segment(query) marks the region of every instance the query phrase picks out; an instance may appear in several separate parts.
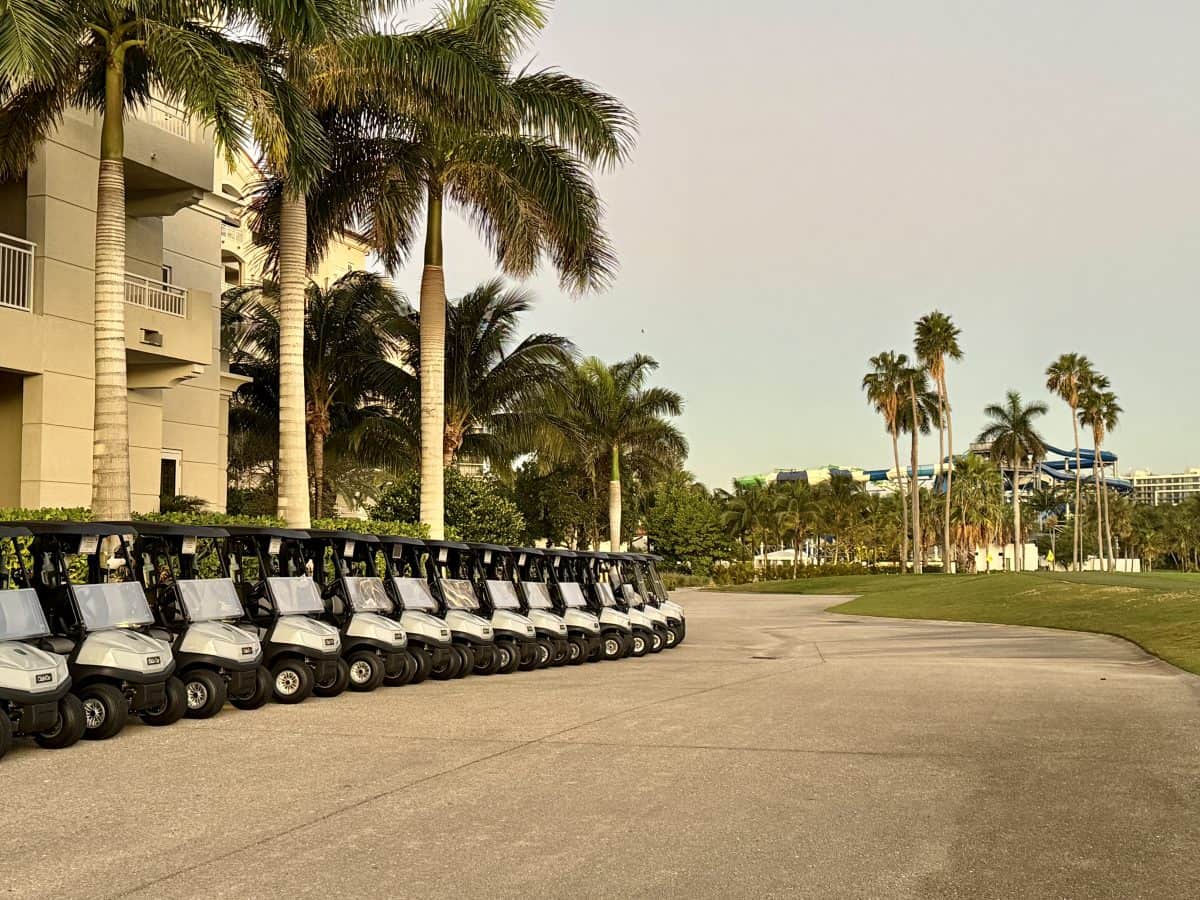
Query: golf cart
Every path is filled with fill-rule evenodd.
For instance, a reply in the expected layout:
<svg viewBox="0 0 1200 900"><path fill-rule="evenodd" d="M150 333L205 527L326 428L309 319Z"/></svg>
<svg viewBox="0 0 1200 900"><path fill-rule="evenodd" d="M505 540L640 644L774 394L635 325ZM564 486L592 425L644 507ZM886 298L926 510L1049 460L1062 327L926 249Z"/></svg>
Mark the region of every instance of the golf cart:
<svg viewBox="0 0 1200 900"><path fill-rule="evenodd" d="M519 667L522 671L551 666L558 658L560 666L566 660L567 650L566 646L567 632L564 621L552 612L527 607L522 600L521 592L515 580L516 560L512 550L506 546L477 543L471 545L482 579L480 584L485 610L489 612L494 628L498 633L523 631L529 626L533 627L534 641L532 648L528 647L528 641L521 641L522 652Z"/></svg>
<svg viewBox="0 0 1200 900"><path fill-rule="evenodd" d="M325 619L341 631L341 653L349 668L350 690L365 692L374 690L387 679L389 685L398 686L410 683L417 670L417 661L407 652L407 639L394 603L381 580L374 573L373 557L379 546L378 538L345 531L310 531L304 554L315 563L314 577L320 588L326 611Z"/></svg>
<svg viewBox="0 0 1200 900"><path fill-rule="evenodd" d="M246 618L232 581L225 575L222 545L229 534L222 528L137 522L132 557L134 569L148 596L158 628L150 632L171 644L176 663L176 674L184 684L188 717L202 719L218 714L228 699L241 709L261 707L271 695L271 677L263 666L263 653L257 634L237 625Z"/></svg>
<svg viewBox="0 0 1200 900"><path fill-rule="evenodd" d="M535 651L533 626L518 615L505 611L498 621L491 621L487 618L475 584L478 577L475 556L468 544L450 541L426 540L427 553L426 562L434 589L441 602L442 612L457 642L460 635L487 638L486 642L471 643L467 648L472 654L471 671L479 675L507 674L515 671L522 658L517 641L522 638L531 646L530 653Z"/></svg>
<svg viewBox="0 0 1200 900"><path fill-rule="evenodd" d="M598 645L594 644L588 661L613 660L629 655L633 644L629 615L619 610L610 588L606 596L595 590L595 579L587 552L549 549L545 552L553 564L553 573L564 608L583 608L598 620L601 634Z"/></svg>
<svg viewBox="0 0 1200 900"><path fill-rule="evenodd" d="M649 592L644 595L647 603L657 608L666 616L668 626L667 647L672 648L683 642L686 632L686 623L683 606L669 599L669 595L658 570L657 563L662 562L662 557L651 554L630 554L638 561Z"/></svg>
<svg viewBox="0 0 1200 900"><path fill-rule="evenodd" d="M223 556L247 617L253 623L262 644L264 664L271 673L273 694L278 703L300 703L314 693L328 697L342 693L349 682L349 667L340 655L340 635L337 628L318 619L325 613L324 603L308 569L302 548L308 533L287 529L228 526Z"/></svg>
<svg viewBox="0 0 1200 900"><path fill-rule="evenodd" d="M181 719L187 709L183 683L173 676L175 665L170 644L145 632L155 621L141 585L136 581L130 563L132 535L129 526L108 523L34 522L22 523L32 532L30 577L53 636L47 639L55 652L67 656L73 691L82 702L86 722L85 738L107 739L121 731L131 713L154 726L169 725Z"/></svg>
<svg viewBox="0 0 1200 900"><path fill-rule="evenodd" d="M385 588L400 610L400 622L407 635L409 651L419 666L412 682L419 682L430 676L436 680L448 680L469 674L474 657L470 649L471 637L464 634L452 635L451 626L441 614L441 606L433 591L425 566L426 548L423 540L407 537L378 535L381 552L376 557L376 570L382 575ZM485 641L491 641L489 625ZM479 640L485 640L481 632Z"/></svg>
<svg viewBox="0 0 1200 900"><path fill-rule="evenodd" d="M582 664L594 653L599 656L600 634L599 621L584 609L585 603L581 592L576 589L573 593L574 606L564 603L558 588L554 583L553 567L545 551L534 548L512 548L523 612L539 627L539 622L554 619L562 624L566 637L554 640L555 654L551 665Z"/></svg>
<svg viewBox="0 0 1200 900"><path fill-rule="evenodd" d="M32 735L40 746L57 749L71 746L82 737L85 729L85 718L81 701L70 690L72 684L66 657L52 651L49 627L22 560L18 539L26 539L31 535L27 529L0 525L0 758L10 749L15 736Z"/></svg>
<svg viewBox="0 0 1200 900"><path fill-rule="evenodd" d="M609 574L613 581L618 600L628 610L635 610L641 613L650 621L652 632L649 652L657 654L667 647L669 634L667 617L657 607L646 602L649 591L640 569L638 560L630 553L610 553L609 557L611 562Z"/></svg>
<svg viewBox="0 0 1200 900"><path fill-rule="evenodd" d="M626 603L623 597L617 597L616 588L619 583L614 569L615 563L610 553L589 552L584 554L591 577L591 586L594 599L603 609L612 606L628 617L631 630L631 646L627 655L635 657L643 657L649 652L652 645L654 632L650 619L639 610Z"/></svg>

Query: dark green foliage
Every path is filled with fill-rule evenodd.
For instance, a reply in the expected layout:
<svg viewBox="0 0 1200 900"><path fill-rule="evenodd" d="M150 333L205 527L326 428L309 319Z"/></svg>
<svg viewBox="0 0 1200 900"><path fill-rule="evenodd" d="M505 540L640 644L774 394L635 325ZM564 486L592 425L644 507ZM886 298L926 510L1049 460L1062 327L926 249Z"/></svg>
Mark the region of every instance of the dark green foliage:
<svg viewBox="0 0 1200 900"><path fill-rule="evenodd" d="M671 568L706 576L711 570L713 561L729 554L729 542L722 524L721 506L702 485L695 482L685 472L677 472L667 477L654 489L645 518L645 524L652 550L664 557Z"/></svg>
<svg viewBox="0 0 1200 900"><path fill-rule="evenodd" d="M461 540L516 545L521 543L525 530L525 520L509 492L498 480L490 476L466 477L453 468L445 471L446 525ZM419 475L413 472L392 485L369 510L373 519L407 522L419 519Z"/></svg>

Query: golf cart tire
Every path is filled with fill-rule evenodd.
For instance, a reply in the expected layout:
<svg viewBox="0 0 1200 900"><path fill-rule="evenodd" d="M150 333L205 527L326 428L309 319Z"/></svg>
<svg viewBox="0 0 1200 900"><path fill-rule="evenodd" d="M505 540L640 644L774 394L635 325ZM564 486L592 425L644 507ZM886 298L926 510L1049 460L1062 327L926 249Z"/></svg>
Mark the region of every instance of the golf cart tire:
<svg viewBox="0 0 1200 900"><path fill-rule="evenodd" d="M72 746L82 738L86 727L86 722L81 701L73 693L67 693L60 700L58 704L59 721L53 730L35 735L35 741L39 746L49 749L62 749Z"/></svg>
<svg viewBox="0 0 1200 900"><path fill-rule="evenodd" d="M556 644L547 638L539 638L537 642L538 655L536 668L547 668L554 664L555 659L558 652L558 648Z"/></svg>
<svg viewBox="0 0 1200 900"><path fill-rule="evenodd" d="M495 663L499 654L498 645L482 646L477 649L473 648L472 673L478 675L485 676L495 674L497 667Z"/></svg>
<svg viewBox="0 0 1200 900"><path fill-rule="evenodd" d="M271 673L264 666L259 666L256 671L255 686L250 694L243 696L230 696L229 701L235 707L242 710L258 709L265 704L272 694L273 681Z"/></svg>
<svg viewBox="0 0 1200 900"><path fill-rule="evenodd" d="M427 649L413 649L409 648L408 652L413 669L413 675L410 683L418 684L427 680L430 676L433 664L433 655Z"/></svg>
<svg viewBox="0 0 1200 900"><path fill-rule="evenodd" d="M302 660L293 658L285 658L275 664L272 668L272 692L276 701L282 704L294 704L302 702L313 694L315 678L312 670L307 663ZM286 671L294 673L298 682L298 688L290 694L281 692L277 687L280 676Z"/></svg>
<svg viewBox="0 0 1200 900"><path fill-rule="evenodd" d="M207 719L215 715L223 708L228 697L228 688L224 678L210 670L201 668L192 670L184 675L183 680L187 702L186 716L195 719ZM203 691L203 702L194 707L190 703L194 692L198 697Z"/></svg>
<svg viewBox="0 0 1200 900"><path fill-rule="evenodd" d="M536 641L532 644L526 643L519 645L519 660L518 671L530 671L542 667L542 662Z"/></svg>
<svg viewBox="0 0 1200 900"><path fill-rule="evenodd" d="M657 625L653 627L651 640L650 653L661 653L666 647L667 633L665 627Z"/></svg>
<svg viewBox="0 0 1200 900"><path fill-rule="evenodd" d="M11 721L8 716L6 711L0 710L0 758L3 758L11 748L14 742L14 729Z"/></svg>
<svg viewBox="0 0 1200 900"><path fill-rule="evenodd" d="M621 636L624 649L623 657L629 657L634 655L634 651L635 645L632 634L625 634Z"/></svg>
<svg viewBox="0 0 1200 900"><path fill-rule="evenodd" d="M453 645L447 648L446 661L440 668L433 665L432 658L430 662L430 677L439 681L451 680L458 677L463 661L463 657L458 651L457 645Z"/></svg>
<svg viewBox="0 0 1200 900"><path fill-rule="evenodd" d="M476 666L476 657L474 648L466 645L453 645L460 661L460 666L454 677L460 679L465 677L473 672Z"/></svg>
<svg viewBox="0 0 1200 900"><path fill-rule="evenodd" d="M129 715L128 702L124 694L116 686L103 682L98 682L82 688L78 695L86 710L89 699L100 705L104 717L96 728L87 728L85 723L85 738L92 740L106 740L117 734L124 726Z"/></svg>
<svg viewBox="0 0 1200 900"><path fill-rule="evenodd" d="M569 642L565 639L558 639L553 642L554 655L551 660L550 665L554 667L559 667L567 664L569 660Z"/></svg>
<svg viewBox="0 0 1200 900"><path fill-rule="evenodd" d="M675 625L668 626L667 648L672 649L678 646L682 641L682 630L681 626Z"/></svg>
<svg viewBox="0 0 1200 900"><path fill-rule="evenodd" d="M496 642L494 651L499 658L499 664L496 669L496 673L506 675L517 671L521 661L520 651L514 642L505 640Z"/></svg>
<svg viewBox="0 0 1200 900"><path fill-rule="evenodd" d="M604 645L603 638L594 638L589 641L589 654L586 661L594 663L605 659L603 649Z"/></svg>
<svg viewBox="0 0 1200 900"><path fill-rule="evenodd" d="M314 681L313 693L318 697L327 698L335 697L343 693L347 688L350 682L349 665L345 659L339 658L336 662L335 674L331 681L324 685Z"/></svg>
<svg viewBox="0 0 1200 900"><path fill-rule="evenodd" d="M602 657L606 660L615 660L621 658L624 654L624 642L621 636L613 633L602 636L601 653Z"/></svg>
<svg viewBox="0 0 1200 900"><path fill-rule="evenodd" d="M390 676L386 674L386 667L381 682L386 687L402 687L414 682L418 671L418 662L412 651L406 650L403 655L400 671Z"/></svg>
<svg viewBox="0 0 1200 900"><path fill-rule="evenodd" d="M373 651L361 650L351 654L346 661L350 689L357 692L370 692L378 688L386 675L383 662L377 653ZM360 680L354 680L354 671L367 671L367 676ZM408 660L404 659L402 674L409 673Z"/></svg>
<svg viewBox="0 0 1200 900"><path fill-rule="evenodd" d="M591 649L587 640L577 635L573 635L568 638L568 644L567 663L570 665L581 665L588 660Z"/></svg>
<svg viewBox="0 0 1200 900"><path fill-rule="evenodd" d="M636 658L640 658L646 656L650 651L650 639L643 633L639 631L634 633L632 640L632 648L631 655Z"/></svg>
<svg viewBox="0 0 1200 900"><path fill-rule="evenodd" d="M163 706L158 711L142 710L138 714L146 724L157 727L164 727L174 724L184 717L187 710L187 699L186 690L182 681L174 676L170 676L165 685L165 698Z"/></svg>

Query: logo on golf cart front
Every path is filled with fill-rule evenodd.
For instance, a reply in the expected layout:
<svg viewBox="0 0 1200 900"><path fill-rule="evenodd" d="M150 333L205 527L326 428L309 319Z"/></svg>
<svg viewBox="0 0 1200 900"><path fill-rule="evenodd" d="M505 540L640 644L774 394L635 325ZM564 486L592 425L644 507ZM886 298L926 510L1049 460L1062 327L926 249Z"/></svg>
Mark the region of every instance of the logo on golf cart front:
<svg viewBox="0 0 1200 900"><path fill-rule="evenodd" d="M42 673L36 675L35 683L42 684L52 682L53 678L53 673Z"/></svg>
<svg viewBox="0 0 1200 900"><path fill-rule="evenodd" d="M331 638L324 638L324 646L335 646L335 639Z"/></svg>
<svg viewBox="0 0 1200 900"><path fill-rule="evenodd" d="M146 658L147 665L157 665L161 664L161 656L151 656Z"/></svg>
<svg viewBox="0 0 1200 900"><path fill-rule="evenodd" d="M252 655L254 650L253 646L248 645L241 647L241 655Z"/></svg>

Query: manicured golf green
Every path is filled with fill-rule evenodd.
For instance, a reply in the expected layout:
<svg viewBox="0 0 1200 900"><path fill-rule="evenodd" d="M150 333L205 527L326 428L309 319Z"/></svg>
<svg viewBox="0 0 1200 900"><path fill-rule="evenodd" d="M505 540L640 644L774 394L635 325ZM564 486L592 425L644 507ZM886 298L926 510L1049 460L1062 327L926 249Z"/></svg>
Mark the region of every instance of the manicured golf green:
<svg viewBox="0 0 1200 900"><path fill-rule="evenodd" d="M1111 634L1131 640L1153 654L1181 668L1200 674L1200 575L1171 572L1135 575L1089 573L892 576L852 576L815 578L737 586L722 590L743 592L858 595L830 610L859 615L1026 625Z"/></svg>

